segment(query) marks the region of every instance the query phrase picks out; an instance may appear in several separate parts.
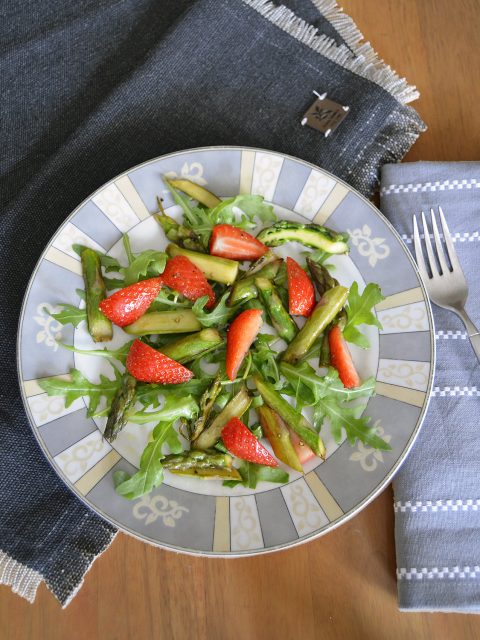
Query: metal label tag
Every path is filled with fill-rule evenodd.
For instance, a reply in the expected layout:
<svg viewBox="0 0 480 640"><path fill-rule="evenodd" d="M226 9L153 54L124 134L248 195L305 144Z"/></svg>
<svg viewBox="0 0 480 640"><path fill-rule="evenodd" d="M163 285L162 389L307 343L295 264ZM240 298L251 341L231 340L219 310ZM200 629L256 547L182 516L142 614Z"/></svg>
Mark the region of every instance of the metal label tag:
<svg viewBox="0 0 480 640"><path fill-rule="evenodd" d="M321 94L314 91L317 98L305 113L301 122L302 125L306 125L323 133L327 137L338 127L348 114L349 110L349 106L344 106L327 98L327 93Z"/></svg>

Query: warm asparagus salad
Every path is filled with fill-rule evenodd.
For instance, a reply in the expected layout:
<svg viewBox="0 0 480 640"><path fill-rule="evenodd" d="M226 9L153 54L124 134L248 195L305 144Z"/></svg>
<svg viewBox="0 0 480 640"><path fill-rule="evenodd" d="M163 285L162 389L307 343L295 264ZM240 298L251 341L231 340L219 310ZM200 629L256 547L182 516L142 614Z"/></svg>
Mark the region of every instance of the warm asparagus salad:
<svg viewBox="0 0 480 640"><path fill-rule="evenodd" d="M66 406L82 396L88 400L88 416L107 418L104 436L110 443L130 424L144 425L151 432L136 473L114 472L117 493L129 499L137 498L162 483L165 473L221 479L224 485L255 488L260 481L287 483L289 468L302 473L304 464L314 457L326 458L322 429L329 428L338 443L345 436L351 445L358 440L372 448L387 450L391 447L379 437L355 399L373 395L375 379L360 380L347 343L369 349L368 339L360 330L363 325L380 326L372 308L383 299L379 286L370 282L361 293L355 281L349 289L337 281L329 256L348 253L348 235L318 225L276 220L273 209L261 196L243 195L224 200L189 180L164 180L184 214L181 224L167 215L159 198L157 243L167 248L132 252L128 235L124 235L125 260L121 261L84 246L73 245L82 262L85 289L79 292L85 303L84 309L62 303L54 316L61 324L86 322L91 337L96 344L112 340L114 324L124 330L126 343L118 349L100 348L81 350L66 344L66 349L109 359L113 376L101 375L98 382L89 381L78 369L71 369L69 379L45 378L40 385L50 395L64 396ZM302 260L282 259L274 248L287 243L295 243L302 248ZM261 226L256 236L249 233Z"/></svg>

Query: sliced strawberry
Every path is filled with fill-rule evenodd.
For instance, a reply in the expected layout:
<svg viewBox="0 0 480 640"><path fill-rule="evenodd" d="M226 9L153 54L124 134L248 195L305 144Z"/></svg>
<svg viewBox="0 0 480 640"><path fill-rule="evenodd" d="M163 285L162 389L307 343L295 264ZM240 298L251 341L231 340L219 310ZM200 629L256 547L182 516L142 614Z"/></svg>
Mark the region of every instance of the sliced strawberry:
<svg viewBox="0 0 480 640"><path fill-rule="evenodd" d="M300 438L294 431L290 430L290 439L295 449L299 459L302 465L310 460L315 457L314 453Z"/></svg>
<svg viewBox="0 0 480 640"><path fill-rule="evenodd" d="M161 278L157 277L144 280L119 290L109 297L100 302L99 307L103 314L115 324L122 327L130 324L134 322L143 315L160 291L162 284Z"/></svg>
<svg viewBox="0 0 480 640"><path fill-rule="evenodd" d="M277 467L278 463L247 427L237 417L233 417L222 430L222 439L225 446L232 454L244 460L255 463L273 467Z"/></svg>
<svg viewBox="0 0 480 640"><path fill-rule="evenodd" d="M207 295L209 298L205 308L211 308L215 303L215 295L213 290L202 271L185 256L178 255L168 260L166 267L161 277L164 284L189 299L194 301L203 296Z"/></svg>
<svg viewBox="0 0 480 640"><path fill-rule="evenodd" d="M237 316L230 326L227 335L226 368L227 375L230 380L234 380L247 353L252 343L255 339L262 325L262 311L258 309L245 310Z"/></svg>
<svg viewBox="0 0 480 640"><path fill-rule="evenodd" d="M315 290L312 282L307 274L293 258L287 257L286 261L287 269L288 286L289 296L289 310L290 314L309 317L315 305Z"/></svg>
<svg viewBox="0 0 480 640"><path fill-rule="evenodd" d="M226 224L214 226L211 236L210 243L210 254L216 256L236 260L255 260L262 256L268 249L265 245L250 234L236 227Z"/></svg>
<svg viewBox="0 0 480 640"><path fill-rule="evenodd" d="M359 386L361 381L355 367L347 344L338 325L336 325L329 331L329 342L331 361L332 366L338 371L340 379L346 388L353 388Z"/></svg>
<svg viewBox="0 0 480 640"><path fill-rule="evenodd" d="M156 350L137 339L133 343L129 351L126 362L126 367L130 374L138 380L143 382L165 384L177 384L189 381L193 376L192 372L179 363Z"/></svg>

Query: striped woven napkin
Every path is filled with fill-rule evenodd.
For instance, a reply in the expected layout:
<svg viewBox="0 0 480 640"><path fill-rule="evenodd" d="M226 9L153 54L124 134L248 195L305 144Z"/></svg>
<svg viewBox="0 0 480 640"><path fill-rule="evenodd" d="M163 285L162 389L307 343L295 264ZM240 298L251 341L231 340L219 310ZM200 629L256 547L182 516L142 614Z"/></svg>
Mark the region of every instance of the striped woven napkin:
<svg viewBox="0 0 480 640"><path fill-rule="evenodd" d="M470 344L464 326L455 314L432 305L435 320L437 356L435 383L428 412L415 445L394 481L396 523L395 527L399 605L402 610L480 612L480 365ZM467 311L476 325L480 327L480 162L419 162L383 166L381 182L381 209L401 234L408 247L412 249L412 214L442 206L470 289Z"/></svg>

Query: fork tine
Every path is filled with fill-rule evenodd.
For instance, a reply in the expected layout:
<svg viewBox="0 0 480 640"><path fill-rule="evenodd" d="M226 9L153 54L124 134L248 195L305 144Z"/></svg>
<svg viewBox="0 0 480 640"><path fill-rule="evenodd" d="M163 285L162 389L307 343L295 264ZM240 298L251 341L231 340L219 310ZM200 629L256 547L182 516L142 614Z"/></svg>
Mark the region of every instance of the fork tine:
<svg viewBox="0 0 480 640"><path fill-rule="evenodd" d="M436 215L432 207L430 210L433 233L438 259L442 273L443 274L449 272L449 268L446 260L444 250L439 233L435 216Z"/></svg>
<svg viewBox="0 0 480 640"><path fill-rule="evenodd" d="M454 270L461 269L461 266L458 260L457 255L451 236L444 214L440 205L438 208L445 242L448 252L448 256L453 269Z"/></svg>
<svg viewBox="0 0 480 640"><path fill-rule="evenodd" d="M416 261L422 278L427 279L429 277L427 268L425 262L421 244L420 236L418 227L416 215L413 215L413 235L415 251Z"/></svg>
<svg viewBox="0 0 480 640"><path fill-rule="evenodd" d="M439 273L436 261L433 250L432 243L431 243L429 230L424 212L422 211L421 213L423 229L426 248L428 258L430 265L430 269L433 277L435 274L435 272Z"/></svg>

